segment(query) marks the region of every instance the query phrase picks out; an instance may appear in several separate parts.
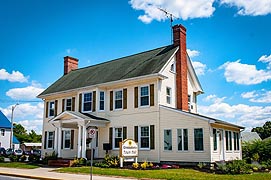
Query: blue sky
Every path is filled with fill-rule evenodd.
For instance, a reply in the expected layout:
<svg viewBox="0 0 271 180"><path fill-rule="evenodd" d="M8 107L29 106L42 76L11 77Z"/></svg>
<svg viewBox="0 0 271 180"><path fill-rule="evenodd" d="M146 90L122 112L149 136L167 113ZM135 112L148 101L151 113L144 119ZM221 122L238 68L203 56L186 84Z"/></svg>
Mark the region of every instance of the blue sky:
<svg viewBox="0 0 271 180"><path fill-rule="evenodd" d="M176 0L118 0L114 1L80 0L10 0L0 2L0 87L0 110L10 119L12 105L19 103L14 112L14 121L23 125L29 130L33 129L40 134L42 126L43 104L40 99L34 97L63 75L63 57L67 55L79 58L79 67L83 67L163 46L171 44L171 33L169 20L158 8L163 8L175 15L174 24L183 24L187 29L187 48L205 93L198 97L198 113L224 120L244 126L249 130L253 127L261 126L267 121L271 121L271 22L271 0L204 0L200 1Z"/></svg>

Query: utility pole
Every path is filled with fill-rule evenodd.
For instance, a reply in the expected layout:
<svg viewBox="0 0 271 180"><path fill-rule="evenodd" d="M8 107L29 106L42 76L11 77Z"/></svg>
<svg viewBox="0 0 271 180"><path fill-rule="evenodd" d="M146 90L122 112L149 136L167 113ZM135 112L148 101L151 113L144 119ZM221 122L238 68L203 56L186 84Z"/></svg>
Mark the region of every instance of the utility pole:
<svg viewBox="0 0 271 180"><path fill-rule="evenodd" d="M14 111L17 105L20 105L17 103L13 106L12 106L11 121L11 126L10 141L10 147L13 151L13 125Z"/></svg>

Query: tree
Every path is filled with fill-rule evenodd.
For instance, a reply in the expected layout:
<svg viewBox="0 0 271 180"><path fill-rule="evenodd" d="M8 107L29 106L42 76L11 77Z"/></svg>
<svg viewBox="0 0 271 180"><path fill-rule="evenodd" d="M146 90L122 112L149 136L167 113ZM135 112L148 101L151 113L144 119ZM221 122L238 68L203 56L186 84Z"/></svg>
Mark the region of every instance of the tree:
<svg viewBox="0 0 271 180"><path fill-rule="evenodd" d="M271 136L271 121L267 121L263 126L264 127L257 127L252 129L252 132L257 132L262 139L263 139L267 138Z"/></svg>
<svg viewBox="0 0 271 180"><path fill-rule="evenodd" d="M15 124L14 122L14 129L13 127L14 136L16 136L20 143L31 142L41 142L42 138L42 136L37 134L36 133L34 130L31 130L28 134L27 131L21 124Z"/></svg>
<svg viewBox="0 0 271 180"><path fill-rule="evenodd" d="M31 142L36 143L37 142L41 142L42 138L42 135L37 135L35 131L33 130L31 130L28 135L29 135L29 140L31 140Z"/></svg>

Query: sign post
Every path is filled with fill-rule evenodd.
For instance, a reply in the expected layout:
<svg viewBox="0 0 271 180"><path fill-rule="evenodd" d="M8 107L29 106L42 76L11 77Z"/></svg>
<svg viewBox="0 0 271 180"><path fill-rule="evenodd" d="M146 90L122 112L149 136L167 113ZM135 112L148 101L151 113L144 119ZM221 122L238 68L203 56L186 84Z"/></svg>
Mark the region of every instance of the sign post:
<svg viewBox="0 0 271 180"><path fill-rule="evenodd" d="M91 144L90 142L91 149L90 147L91 153L91 158L90 156L91 161L90 166L90 180L92 180L93 170L93 147L92 143L93 145L93 140L95 137L96 133L96 129L89 129L88 134L89 138L91 138Z"/></svg>
<svg viewBox="0 0 271 180"><path fill-rule="evenodd" d="M127 139L122 142L120 142L120 167L123 167L123 161L127 160L131 161L129 160L133 159L131 160L137 162L138 152L138 145L135 141L130 139Z"/></svg>

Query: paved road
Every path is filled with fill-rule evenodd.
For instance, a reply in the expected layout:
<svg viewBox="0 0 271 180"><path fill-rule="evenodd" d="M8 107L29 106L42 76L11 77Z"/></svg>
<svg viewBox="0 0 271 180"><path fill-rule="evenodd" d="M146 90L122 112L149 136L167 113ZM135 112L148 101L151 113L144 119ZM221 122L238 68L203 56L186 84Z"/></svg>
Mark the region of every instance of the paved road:
<svg viewBox="0 0 271 180"><path fill-rule="evenodd" d="M22 178L16 177L6 176L0 175L0 180L31 180L28 178Z"/></svg>

